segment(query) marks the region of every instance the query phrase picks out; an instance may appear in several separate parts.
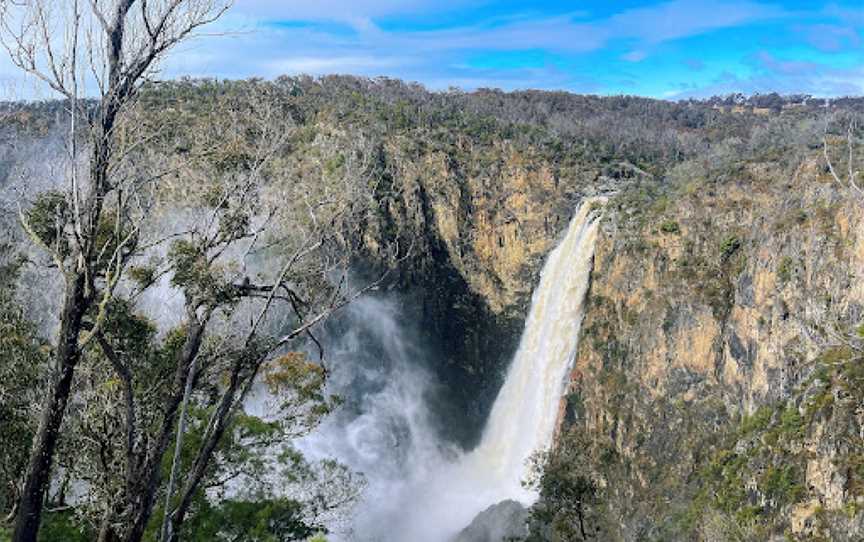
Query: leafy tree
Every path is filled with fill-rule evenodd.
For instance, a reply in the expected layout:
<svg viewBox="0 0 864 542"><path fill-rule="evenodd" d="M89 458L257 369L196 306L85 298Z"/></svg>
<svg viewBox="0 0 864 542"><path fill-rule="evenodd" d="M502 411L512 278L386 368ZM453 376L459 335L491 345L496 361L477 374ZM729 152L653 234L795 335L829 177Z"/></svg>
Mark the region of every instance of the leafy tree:
<svg viewBox="0 0 864 542"><path fill-rule="evenodd" d="M600 490L592 475L587 469L587 458L588 443L575 432L561 434L560 440L551 451L535 455L532 459L530 473L526 485L538 491L541 498L531 511L529 540L549 540L565 542L579 542L595 539L599 536L599 523Z"/></svg>
<svg viewBox="0 0 864 542"><path fill-rule="evenodd" d="M142 87L159 60L193 30L219 17L228 5L217 0L101 1L56 4L38 1L1 4L0 29L14 63L62 95L71 114L63 181L58 189L36 194L32 202L21 201L20 221L30 240L46 254L65 287L51 367L40 367L45 400L16 507L14 542L35 542L40 524L56 520L54 512L42 522L45 503L66 510L101 541L137 542L156 531L156 540L176 540L185 522L208 509L207 492L223 490L227 500L240 491L229 483L241 475L250 480L263 469L261 457L276 450L287 468L300 469L286 443L313 428L335 403L324 393L325 365L291 353L299 338L314 340L313 328L369 288L352 288L346 276L350 254L340 228L354 219L358 180L365 172L363 160L354 152L321 182L311 178L300 184L280 177L277 168L293 130L293 115L267 85L251 85L236 93L222 93L198 111L152 114L147 101L158 99L158 86ZM317 515L356 498L356 485L344 471L342 495L310 490L296 499L263 491L254 500L296 502L315 526ZM144 300L160 288L172 290L180 297L181 322L166 329ZM282 400L265 419L245 411L263 376ZM78 88L87 59L100 87L97 101L79 99ZM57 22L68 23L69 38L60 52L46 29ZM333 475L340 469L325 465L308 469ZM165 219L179 214L188 219L165 226ZM160 522L154 517L159 499L165 501ZM316 477L294 475L311 487ZM14 364L16 372L31 366L26 360Z"/></svg>
<svg viewBox="0 0 864 542"><path fill-rule="evenodd" d="M334 465L305 465L290 448L290 441L314 428L336 403L324 391L327 373L322 361L313 361L291 349L300 338L314 338L313 328L373 285L353 290L345 279L351 251L339 239L339 223L352 220L355 204L352 192L332 185L294 184L271 170L292 132L290 116L282 116L282 104L254 88L255 110L240 106L232 97L214 100L211 111L196 113L210 128L191 123L165 136L161 119L150 119L169 150L159 158L174 165L150 217L155 227L141 232L123 290L106 304L104 318L78 372L72 415L63 429L61 463L65 476L88 489L74 504L81 517L98 531L100 540L140 540L155 530L155 540L176 540L186 522L219 506L206 500L209 493L229 501L258 488L238 502L295 501L309 525L318 527L321 516L356 499L361 482ZM179 292L183 322L164 331L141 300L148 295L161 296L162 287ZM264 383L274 401L265 413L248 412L249 404L262 401L256 385ZM190 216L189 222L158 227L160 214ZM336 482L337 492L321 490L325 482ZM184 192L182 207L172 196L177 189ZM345 164L344 175L358 175L352 164ZM284 190L293 190L297 200L285 200ZM262 479L274 480L267 486L257 482Z"/></svg>

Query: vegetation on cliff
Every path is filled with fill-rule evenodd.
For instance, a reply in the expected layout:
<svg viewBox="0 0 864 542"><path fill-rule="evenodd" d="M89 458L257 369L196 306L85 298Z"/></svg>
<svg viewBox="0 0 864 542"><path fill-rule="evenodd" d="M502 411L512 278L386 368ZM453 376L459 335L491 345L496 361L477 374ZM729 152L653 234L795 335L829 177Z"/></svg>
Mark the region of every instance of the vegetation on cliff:
<svg viewBox="0 0 864 542"><path fill-rule="evenodd" d="M605 488L606 520L614 527L608 539L705 540L853 540L860 537L862 525L856 463L862 444L861 421L855 412L862 401L858 329L861 323L862 203L858 191L845 180L861 167L860 134L846 128L855 125L855 112L848 111L832 119L776 115L745 138L730 137L699 157L676 164L661 178L632 184L613 199L600 243L573 388L579 407L569 422L571 430L585 433L594 446L613 449L613 462L593 461L593 471ZM826 155L837 170L853 172L841 179L831 174Z"/></svg>

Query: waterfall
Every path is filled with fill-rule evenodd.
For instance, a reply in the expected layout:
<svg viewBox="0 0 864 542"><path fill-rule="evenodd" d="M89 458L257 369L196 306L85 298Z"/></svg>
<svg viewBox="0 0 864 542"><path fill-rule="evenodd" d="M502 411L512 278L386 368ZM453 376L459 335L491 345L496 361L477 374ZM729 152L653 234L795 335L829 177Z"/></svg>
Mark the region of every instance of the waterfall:
<svg viewBox="0 0 864 542"><path fill-rule="evenodd" d="M465 461L471 471L482 475L481 481L490 491L491 504L506 499L515 499L531 505L537 496L522 487L526 463L533 452L547 449L551 444L558 420L560 403L577 350L579 332L584 313L584 304L590 280L598 222L596 199L583 202L578 214L572 219L564 239L549 255L542 271L540 282L534 293L520 344L492 410L479 446L465 457Z"/></svg>
<svg viewBox="0 0 864 542"><path fill-rule="evenodd" d="M457 453L445 446L431 446L424 406L418 403L426 377L409 368L411 363L395 360L392 375L382 377L387 383L376 396L369 397L365 414L338 426L331 425L324 436L313 437L315 445L304 448L352 448L346 453L335 454L353 467L357 441L369 442L359 434L366 431L372 440L385 439L388 427L401 427L388 450L380 441L375 453L365 455L363 464L372 492L358 508L353 531L343 538L369 542L380 541L447 542L469 524L479 512L506 499L516 500L527 506L534 503L538 495L522 486L530 456L551 446L556 427L561 400L575 356L591 271L598 224L597 200L587 200L582 204L559 245L548 256L535 291L521 340L491 413L479 445L473 451ZM390 325L388 337L398 336L398 330ZM387 467L387 463L398 460L398 468ZM372 321L366 313L364 326ZM393 424L402 412L402 422Z"/></svg>

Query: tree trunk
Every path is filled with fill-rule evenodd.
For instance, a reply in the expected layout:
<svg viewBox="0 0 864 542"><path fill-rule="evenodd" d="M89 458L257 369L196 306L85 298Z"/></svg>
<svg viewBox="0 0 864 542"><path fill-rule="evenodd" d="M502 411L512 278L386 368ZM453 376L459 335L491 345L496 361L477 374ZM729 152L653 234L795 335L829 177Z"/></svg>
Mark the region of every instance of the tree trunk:
<svg viewBox="0 0 864 542"><path fill-rule="evenodd" d="M52 379L37 433L34 438L19 504L12 542L36 542L45 495L50 480L50 474L53 457L70 392L75 369L81 354L78 343L83 317L87 307L84 292L85 282L83 273L76 273L67 285L60 325L60 332L55 359L55 367L58 372Z"/></svg>
<svg viewBox="0 0 864 542"><path fill-rule="evenodd" d="M124 542L141 542L146 528L152 515L153 509L162 477L162 461L170 443L181 402L185 391L187 379L194 377L190 372L192 361L198 356L209 317L209 312L203 319L198 320L193 310L190 314L188 334L183 347L178 354L177 365L174 378L174 394L168 399L159 434L152 447L143 470L138 478L141 483L128 494L135 500L130 506L133 522Z"/></svg>
<svg viewBox="0 0 864 542"><path fill-rule="evenodd" d="M112 504L109 504L106 508L106 510L103 516L97 540L97 542L119 542L117 534L112 523L115 518L115 512L112 508Z"/></svg>
<svg viewBox="0 0 864 542"><path fill-rule="evenodd" d="M199 487L218 444L221 440L231 416L231 410L240 381L240 373L242 366L238 361L233 368L228 388L222 398L215 414L215 424L206 442L204 442L192 467L186 484L181 492L178 506L171 514L171 528L167 538L163 538L161 542L178 542L181 530L193 498ZM166 515L170 512L166 509Z"/></svg>
<svg viewBox="0 0 864 542"><path fill-rule="evenodd" d="M191 395L195 378L197 355L192 361L187 378L183 397L181 405L173 457L168 486L166 490L164 516L159 540L164 542L168 540L171 530L171 503L174 489L179 473L182 453L183 441L186 430L186 421L189 399Z"/></svg>
<svg viewBox="0 0 864 542"><path fill-rule="evenodd" d="M577 506L577 513L579 524L580 533L583 541L587 541L588 539L585 528L584 519L584 512L581 500Z"/></svg>

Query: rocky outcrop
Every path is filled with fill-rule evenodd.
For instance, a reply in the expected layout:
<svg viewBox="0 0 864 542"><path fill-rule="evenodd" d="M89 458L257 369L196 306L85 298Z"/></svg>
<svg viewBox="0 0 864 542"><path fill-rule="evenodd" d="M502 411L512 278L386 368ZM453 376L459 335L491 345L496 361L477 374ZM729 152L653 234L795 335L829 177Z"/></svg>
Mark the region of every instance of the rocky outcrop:
<svg viewBox="0 0 864 542"><path fill-rule="evenodd" d="M529 514L525 507L516 501L508 500L492 506L480 513L469 526L462 530L452 542L497 542L517 540L521 540L528 534L526 526Z"/></svg>

